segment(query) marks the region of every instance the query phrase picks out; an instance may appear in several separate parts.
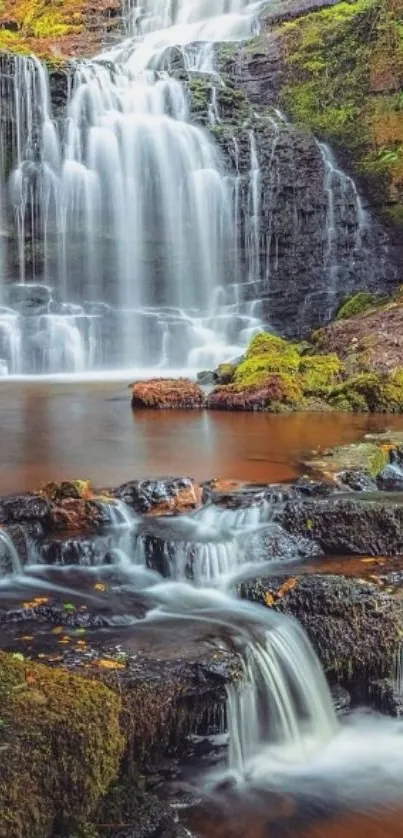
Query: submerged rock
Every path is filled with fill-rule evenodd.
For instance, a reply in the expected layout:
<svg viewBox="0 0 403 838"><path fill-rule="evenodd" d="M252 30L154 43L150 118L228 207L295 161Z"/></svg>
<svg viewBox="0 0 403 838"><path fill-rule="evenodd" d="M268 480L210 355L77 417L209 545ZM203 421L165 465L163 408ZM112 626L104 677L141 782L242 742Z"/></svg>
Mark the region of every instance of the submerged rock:
<svg viewBox="0 0 403 838"><path fill-rule="evenodd" d="M371 679L394 674L396 667L396 656L400 648L403 625L403 601L387 592L374 582L340 576L315 574L289 578L282 576L255 579L241 584L240 589L241 596L297 618L305 629L329 678L348 685L352 682L356 690L366 689Z"/></svg>
<svg viewBox="0 0 403 838"><path fill-rule="evenodd" d="M140 381L133 384L132 389L132 407L136 409L141 408L174 409L199 409L204 407L205 403L205 395L201 387L187 379L161 379L151 379L147 381Z"/></svg>
<svg viewBox="0 0 403 838"><path fill-rule="evenodd" d="M340 473L345 473L341 481L348 485L348 472L359 472L365 474L370 478L374 478L381 473L388 463L390 450L389 446L378 445L369 441L336 447L326 451L303 463L304 467L322 478L336 480Z"/></svg>

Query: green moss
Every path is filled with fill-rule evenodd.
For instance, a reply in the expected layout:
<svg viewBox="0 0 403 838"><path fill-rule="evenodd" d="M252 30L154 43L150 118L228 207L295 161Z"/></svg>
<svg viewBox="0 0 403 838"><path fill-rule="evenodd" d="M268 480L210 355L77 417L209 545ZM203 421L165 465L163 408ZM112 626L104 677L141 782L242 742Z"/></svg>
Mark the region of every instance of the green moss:
<svg viewBox="0 0 403 838"><path fill-rule="evenodd" d="M120 730L120 700L111 690L102 684L42 665L17 659L0 651L0 747L2 759L0 765L0 838L46 838L55 819L62 826L71 820L87 818L97 803L117 776L124 745L124 740Z"/></svg>
<svg viewBox="0 0 403 838"><path fill-rule="evenodd" d="M223 363L218 366L216 371L220 384L228 384L232 383L238 365L231 363Z"/></svg>
<svg viewBox="0 0 403 838"><path fill-rule="evenodd" d="M374 307L380 300L367 292L362 291L346 299L339 309L336 315L336 320L343 320L361 314Z"/></svg>
<svg viewBox="0 0 403 838"><path fill-rule="evenodd" d="M403 207L403 100L400 92L403 78L403 41L402 32L403 0L356 0L356 2L343 2L306 15L279 27L285 64L284 82L281 93L282 105L294 119L348 154L355 171L364 175L378 205L394 219L393 207Z"/></svg>
<svg viewBox="0 0 403 838"><path fill-rule="evenodd" d="M334 409L345 410L356 412L403 412L403 370L397 370L393 373L384 375L373 372L363 373L353 376L335 387L329 392L328 401Z"/></svg>
<svg viewBox="0 0 403 838"><path fill-rule="evenodd" d="M302 388L305 394L310 395L321 395L327 392L328 388L335 384L340 377L343 371L343 365L336 353L328 355L306 356L301 359L299 368L300 380Z"/></svg>

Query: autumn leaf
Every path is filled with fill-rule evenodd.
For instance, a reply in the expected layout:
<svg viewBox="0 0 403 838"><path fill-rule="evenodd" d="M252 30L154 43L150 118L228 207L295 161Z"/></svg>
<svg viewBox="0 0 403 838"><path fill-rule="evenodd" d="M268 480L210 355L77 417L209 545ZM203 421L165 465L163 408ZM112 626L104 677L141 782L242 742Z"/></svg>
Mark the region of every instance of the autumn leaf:
<svg viewBox="0 0 403 838"><path fill-rule="evenodd" d="M308 530L312 530L314 525L313 526L313 521L311 519L307 519L306 522L306 526Z"/></svg>
<svg viewBox="0 0 403 838"><path fill-rule="evenodd" d="M96 583L94 586L94 590L98 591L99 592L104 592L106 589L106 585L102 583Z"/></svg>
<svg viewBox="0 0 403 838"><path fill-rule="evenodd" d="M96 660L95 665L105 669L124 669L126 668L125 664L115 660L107 659L101 659L97 661Z"/></svg>
<svg viewBox="0 0 403 838"><path fill-rule="evenodd" d="M377 561L373 558L365 558L360 560L362 561L360 562L367 564L372 564L376 562Z"/></svg>
<svg viewBox="0 0 403 838"><path fill-rule="evenodd" d="M52 628L52 633L57 635L62 634L63 634L64 630L65 629L61 626L58 626L53 629Z"/></svg>
<svg viewBox="0 0 403 838"><path fill-rule="evenodd" d="M18 638L22 641L30 641L34 640L34 636L32 635L25 635Z"/></svg>
<svg viewBox="0 0 403 838"><path fill-rule="evenodd" d="M25 679L28 684L32 684L36 683L36 677L34 673L27 673L25 677Z"/></svg>
<svg viewBox="0 0 403 838"><path fill-rule="evenodd" d="M282 585L277 594L277 598L282 598L288 593L296 587L297 583L297 582L296 578L290 578Z"/></svg>
<svg viewBox="0 0 403 838"><path fill-rule="evenodd" d="M68 612L72 612L76 611L76 607L74 604L70 603L66 602L68 603L64 603L63 606L64 610Z"/></svg>
<svg viewBox="0 0 403 838"><path fill-rule="evenodd" d="M78 635L84 635L86 633L86 629L80 627L75 629L75 634Z"/></svg>
<svg viewBox="0 0 403 838"><path fill-rule="evenodd" d="M270 592L266 592L264 598L265 605L268 607L272 607L273 606L275 602L273 594Z"/></svg>
<svg viewBox="0 0 403 838"><path fill-rule="evenodd" d="M22 662L24 661L24 655L21 653L16 652L18 653L13 653L12 658L17 661Z"/></svg>

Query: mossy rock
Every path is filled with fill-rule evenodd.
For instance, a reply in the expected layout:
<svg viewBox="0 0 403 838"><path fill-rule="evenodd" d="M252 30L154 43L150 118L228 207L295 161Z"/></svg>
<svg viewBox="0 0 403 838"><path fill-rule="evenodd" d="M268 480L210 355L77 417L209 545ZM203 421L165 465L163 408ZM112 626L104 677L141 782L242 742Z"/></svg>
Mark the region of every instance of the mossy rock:
<svg viewBox="0 0 403 838"><path fill-rule="evenodd" d="M336 320L348 319L354 316L364 313L374 307L379 302L375 296L366 292L358 292L358 293L346 299L339 309L336 315Z"/></svg>
<svg viewBox="0 0 403 838"><path fill-rule="evenodd" d="M340 378L344 369L343 365L340 359L335 353L326 355L308 356L303 357L300 361L299 369L300 381L304 394L309 395L323 395L327 393L329 387L336 384Z"/></svg>
<svg viewBox="0 0 403 838"><path fill-rule="evenodd" d="M401 23L403 12L403 0L356 0L356 2L342 2L299 17L278 27L277 31L283 47L284 71L280 98L282 106L296 122L308 127L318 136L327 140L347 157L357 173L365 177L374 201L396 224L401 224L403 216L403 103L401 91L403 82L403 43Z"/></svg>
<svg viewBox="0 0 403 838"><path fill-rule="evenodd" d="M0 749L2 758L0 764L0 838L48 838L56 822L61 830L70 822L88 819L97 803L117 777L125 743L120 727L120 699L113 691L101 683L70 674L64 671L28 661L20 660L20 656L0 652Z"/></svg>
<svg viewBox="0 0 403 838"><path fill-rule="evenodd" d="M373 372L360 373L335 386L328 395L328 400L333 409L356 412L372 412L395 413L403 412L403 370L399 369L390 374L380 374Z"/></svg>
<svg viewBox="0 0 403 838"><path fill-rule="evenodd" d="M362 442L337 447L311 460L304 463L305 467L311 471L324 477L332 475L336 475L344 471L356 471L363 472L375 477L383 471L389 461L389 447L375 444L370 442Z"/></svg>

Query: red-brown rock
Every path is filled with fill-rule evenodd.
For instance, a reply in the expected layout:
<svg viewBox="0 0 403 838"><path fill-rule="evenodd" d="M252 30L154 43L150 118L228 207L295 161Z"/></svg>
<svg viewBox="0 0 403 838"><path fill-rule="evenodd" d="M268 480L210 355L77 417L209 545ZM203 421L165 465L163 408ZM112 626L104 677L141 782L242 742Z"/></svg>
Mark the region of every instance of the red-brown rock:
<svg viewBox="0 0 403 838"><path fill-rule="evenodd" d="M161 409L202 409L205 405L205 394L201 387L187 379L183 378L175 379L165 379L161 378L135 382L132 388L132 407L136 409L148 408Z"/></svg>

